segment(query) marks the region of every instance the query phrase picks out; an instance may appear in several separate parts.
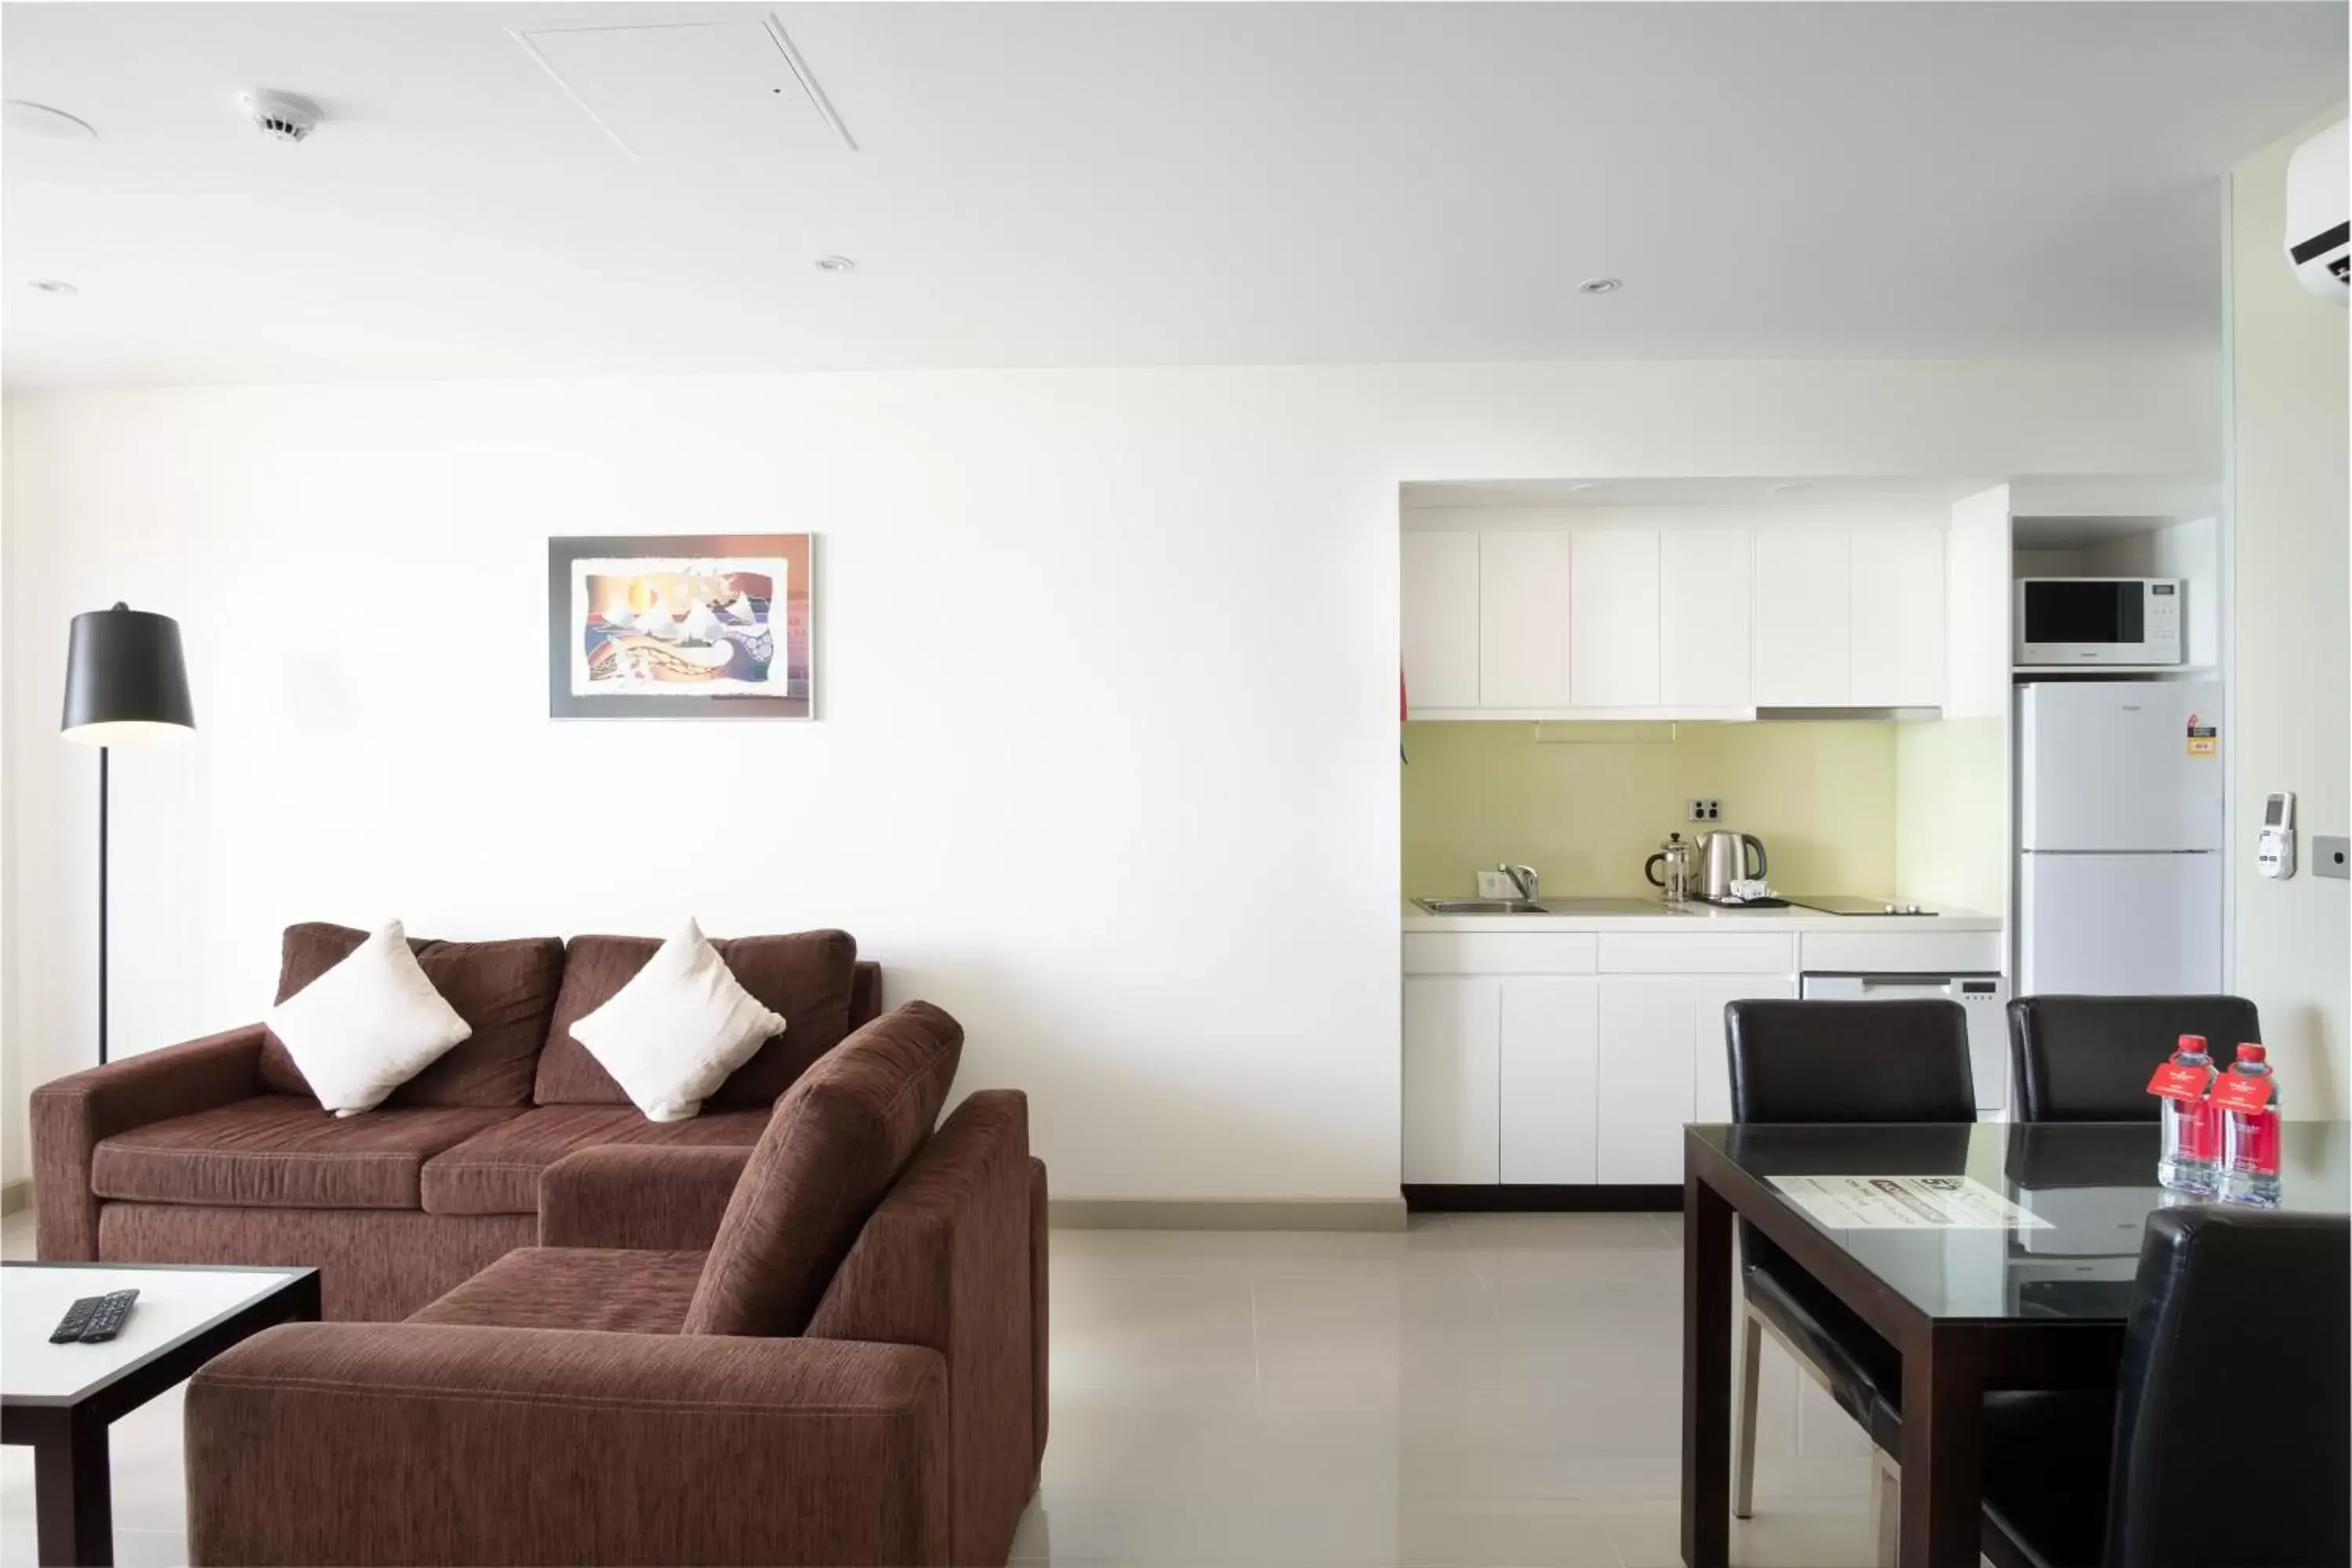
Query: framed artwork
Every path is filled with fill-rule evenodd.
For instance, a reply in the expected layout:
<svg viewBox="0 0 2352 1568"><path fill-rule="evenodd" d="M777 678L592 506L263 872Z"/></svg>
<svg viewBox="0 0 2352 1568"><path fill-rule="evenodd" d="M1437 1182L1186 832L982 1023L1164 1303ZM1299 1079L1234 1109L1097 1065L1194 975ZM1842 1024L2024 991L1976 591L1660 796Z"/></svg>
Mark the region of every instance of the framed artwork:
<svg viewBox="0 0 2352 1568"><path fill-rule="evenodd" d="M549 698L552 718L729 718L806 719L814 717L812 533L768 535L574 536L549 540Z"/></svg>

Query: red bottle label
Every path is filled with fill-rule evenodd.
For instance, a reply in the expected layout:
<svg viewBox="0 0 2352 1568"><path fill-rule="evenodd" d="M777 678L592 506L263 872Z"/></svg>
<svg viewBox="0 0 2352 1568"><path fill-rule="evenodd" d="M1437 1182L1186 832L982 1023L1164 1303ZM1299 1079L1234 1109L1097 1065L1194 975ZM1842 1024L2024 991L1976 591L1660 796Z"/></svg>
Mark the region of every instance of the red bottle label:
<svg viewBox="0 0 2352 1568"><path fill-rule="evenodd" d="M2276 1110L2263 1110L2252 1112L2238 1112L2231 1114L2231 1131L2225 1158L2231 1171L2276 1176L2280 1167L2280 1119Z"/></svg>
<svg viewBox="0 0 2352 1568"><path fill-rule="evenodd" d="M2167 1061L2158 1068L2147 1086L2147 1092L2153 1095L2183 1101L2196 1101L2203 1096L2213 1075L2212 1068Z"/></svg>
<svg viewBox="0 0 2352 1568"><path fill-rule="evenodd" d="M2261 1110L2267 1103L2274 1089L2273 1080L2268 1074L2231 1073L2221 1075L2212 1087L2210 1103L2224 1111L2251 1112Z"/></svg>

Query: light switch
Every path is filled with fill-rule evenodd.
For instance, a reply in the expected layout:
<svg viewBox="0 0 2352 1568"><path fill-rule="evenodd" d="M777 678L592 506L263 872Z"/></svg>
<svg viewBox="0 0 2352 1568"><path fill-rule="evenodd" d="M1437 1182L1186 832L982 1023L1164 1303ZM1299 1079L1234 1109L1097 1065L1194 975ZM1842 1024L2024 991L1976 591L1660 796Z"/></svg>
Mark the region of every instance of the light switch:
<svg viewBox="0 0 2352 1568"><path fill-rule="evenodd" d="M2313 873L2319 877L2352 880L2352 839L2346 837L2315 835L2313 838Z"/></svg>

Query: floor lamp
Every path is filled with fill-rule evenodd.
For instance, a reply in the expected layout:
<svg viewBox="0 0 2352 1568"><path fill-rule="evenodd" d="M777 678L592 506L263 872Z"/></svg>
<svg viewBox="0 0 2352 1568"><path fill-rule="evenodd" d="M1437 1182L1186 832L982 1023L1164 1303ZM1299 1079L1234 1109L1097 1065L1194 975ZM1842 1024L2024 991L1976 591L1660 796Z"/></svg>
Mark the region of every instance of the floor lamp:
<svg viewBox="0 0 2352 1568"><path fill-rule="evenodd" d="M167 616L132 610L120 601L110 609L76 615L71 623L61 731L66 739L99 747L99 829L98 1062L108 1061L108 888L109 756L113 746L151 744L182 738L195 728L178 624Z"/></svg>

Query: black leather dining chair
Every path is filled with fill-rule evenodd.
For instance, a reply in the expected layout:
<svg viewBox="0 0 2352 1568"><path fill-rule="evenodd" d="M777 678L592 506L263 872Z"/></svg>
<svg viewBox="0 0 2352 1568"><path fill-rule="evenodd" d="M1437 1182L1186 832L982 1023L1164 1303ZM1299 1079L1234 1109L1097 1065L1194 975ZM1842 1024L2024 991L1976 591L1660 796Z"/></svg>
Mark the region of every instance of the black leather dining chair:
<svg viewBox="0 0 2352 1568"><path fill-rule="evenodd" d="M2146 1092L2149 1077L2186 1033L2207 1037L2219 1067L2227 1067L2237 1043L2261 1041L2258 1010L2251 1001L2231 995L2190 994L2160 996L2039 995L2016 999L2008 1005L2010 1047L2020 1121L2154 1121L2161 1101Z"/></svg>
<svg viewBox="0 0 2352 1568"><path fill-rule="evenodd" d="M2113 1400L2067 1394L1989 1396L1984 1425L1985 1552L2001 1568L2335 1568L2352 1562L2352 1529L2345 1506L2345 1479L2352 1466L2352 1223L2344 1216L2241 1210L2220 1205L2158 1211L2146 1227L2118 1384Z"/></svg>
<svg viewBox="0 0 2352 1568"><path fill-rule="evenodd" d="M1884 1002L1742 1000L1727 1005L1726 1022L1733 1120L1738 1123L1973 1123L1977 1111L1965 1011L1958 1004L1940 999ZM1733 1514L1752 1516L1759 1368L1762 1334L1769 1331L1870 1436L1874 1448L1873 1521L1881 1563L1893 1562L1892 1509L1900 1439L1901 1357L1886 1341L1768 1238L1742 1224L1741 1265L1745 1310ZM1965 1133L1955 1137L1954 1157L1965 1153Z"/></svg>

